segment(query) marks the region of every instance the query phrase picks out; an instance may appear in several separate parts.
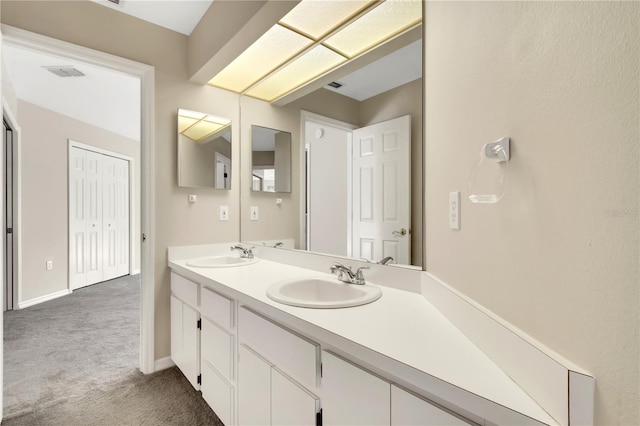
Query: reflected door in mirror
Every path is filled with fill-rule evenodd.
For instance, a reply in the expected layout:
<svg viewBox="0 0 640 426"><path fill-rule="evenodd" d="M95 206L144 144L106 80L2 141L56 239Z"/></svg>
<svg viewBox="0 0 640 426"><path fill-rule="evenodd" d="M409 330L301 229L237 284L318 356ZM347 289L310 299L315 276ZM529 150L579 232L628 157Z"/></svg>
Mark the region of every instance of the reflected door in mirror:
<svg viewBox="0 0 640 426"><path fill-rule="evenodd" d="M252 182L251 186L253 191L272 192L291 192L291 133L259 126L252 124Z"/></svg>

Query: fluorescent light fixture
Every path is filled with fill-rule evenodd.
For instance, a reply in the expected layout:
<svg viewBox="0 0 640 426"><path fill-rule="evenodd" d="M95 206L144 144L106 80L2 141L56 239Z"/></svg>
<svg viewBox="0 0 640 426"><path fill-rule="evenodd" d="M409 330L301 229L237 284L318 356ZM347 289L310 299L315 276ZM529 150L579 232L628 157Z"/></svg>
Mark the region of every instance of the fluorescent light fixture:
<svg viewBox="0 0 640 426"><path fill-rule="evenodd" d="M225 68L209 81L210 85L270 102L274 101L348 61L353 59L419 24L422 19L422 0L302 0L297 6Z"/></svg>
<svg viewBox="0 0 640 426"><path fill-rule="evenodd" d="M293 88L298 87L342 63L346 61L344 57L321 45L318 45L284 67L253 88L246 92L247 95L270 102L287 93Z"/></svg>
<svg viewBox="0 0 640 426"><path fill-rule="evenodd" d="M178 118L178 129L179 133L197 142L200 142L206 138L227 128L231 125L231 120L224 118L182 109L179 109Z"/></svg>
<svg viewBox="0 0 640 426"><path fill-rule="evenodd" d="M275 25L211 80L209 84L218 87L240 93L247 89L262 78L313 43L310 39L287 29L279 25Z"/></svg>
<svg viewBox="0 0 640 426"><path fill-rule="evenodd" d="M367 7L375 3L375 0L316 0L308 1L302 1L283 18L281 19L280 23L308 36L316 41L352 18Z"/></svg>
<svg viewBox="0 0 640 426"><path fill-rule="evenodd" d="M387 0L382 4L348 25L327 39L324 44L342 53L348 57L352 58L366 51L421 22L422 16L422 2L418 0Z"/></svg>

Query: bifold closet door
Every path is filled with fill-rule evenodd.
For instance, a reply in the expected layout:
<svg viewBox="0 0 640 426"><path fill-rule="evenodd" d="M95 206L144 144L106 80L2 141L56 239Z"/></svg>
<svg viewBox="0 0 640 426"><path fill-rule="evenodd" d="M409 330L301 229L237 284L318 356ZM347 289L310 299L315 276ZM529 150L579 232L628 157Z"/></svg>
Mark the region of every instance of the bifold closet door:
<svg viewBox="0 0 640 426"><path fill-rule="evenodd" d="M69 273L72 290L127 274L129 270L129 182L128 161L74 147L70 147L69 164Z"/></svg>
<svg viewBox="0 0 640 426"><path fill-rule="evenodd" d="M103 227L103 281L111 279L128 274L129 270L129 190L128 161L103 155Z"/></svg>

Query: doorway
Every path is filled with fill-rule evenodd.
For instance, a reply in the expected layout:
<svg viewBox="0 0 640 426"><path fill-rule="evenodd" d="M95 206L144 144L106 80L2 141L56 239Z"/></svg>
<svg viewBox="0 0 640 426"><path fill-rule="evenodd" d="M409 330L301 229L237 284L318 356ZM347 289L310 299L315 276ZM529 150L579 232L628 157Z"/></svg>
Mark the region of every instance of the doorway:
<svg viewBox="0 0 640 426"><path fill-rule="evenodd" d="M14 142L16 138L16 132L8 117L3 116L3 143L2 147L4 154L4 183L3 188L4 210L3 214L4 232L4 295L3 311L9 311L15 309L17 305L18 296L17 281L16 254L14 236L14 211L15 213L14 202Z"/></svg>
<svg viewBox="0 0 640 426"><path fill-rule="evenodd" d="M134 195L140 198L141 225L136 240L142 241L140 265L141 274L140 327L140 371L146 375L155 371L154 338L155 285L154 272L155 253L154 216L154 181L153 177L154 159L154 111L155 101L154 96L155 86L154 67L87 48L47 37L9 26L2 26L2 44L53 55L58 55L71 60L83 61L92 65L135 76L140 80L140 115L141 128L140 147L141 153L140 166L140 193Z"/></svg>

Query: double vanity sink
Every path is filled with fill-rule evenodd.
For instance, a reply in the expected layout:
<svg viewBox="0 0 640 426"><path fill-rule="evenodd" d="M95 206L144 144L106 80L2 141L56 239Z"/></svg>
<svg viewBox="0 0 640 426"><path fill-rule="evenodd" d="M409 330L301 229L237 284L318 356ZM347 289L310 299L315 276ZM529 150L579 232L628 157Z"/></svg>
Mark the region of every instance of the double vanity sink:
<svg viewBox="0 0 640 426"><path fill-rule="evenodd" d="M309 308L342 308L358 306L373 302L382 296L382 290L377 286L366 284L355 284L347 283L321 276L311 276L299 278L283 280L271 285L266 291L266 295L272 300L286 305ZM240 256L227 255L194 258L186 261L185 266L200 268L217 268L242 267L256 263L260 259L253 257L249 258Z"/></svg>

